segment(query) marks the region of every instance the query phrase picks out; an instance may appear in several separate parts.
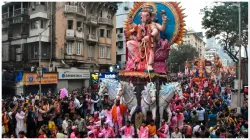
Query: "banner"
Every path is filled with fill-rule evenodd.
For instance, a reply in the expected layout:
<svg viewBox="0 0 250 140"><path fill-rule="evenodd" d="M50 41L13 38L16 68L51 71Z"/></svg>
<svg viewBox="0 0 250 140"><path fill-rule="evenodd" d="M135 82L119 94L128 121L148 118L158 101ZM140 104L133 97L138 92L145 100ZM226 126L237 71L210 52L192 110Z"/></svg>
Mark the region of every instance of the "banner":
<svg viewBox="0 0 250 140"><path fill-rule="evenodd" d="M24 73L23 76L23 81L24 85L39 85L40 81L40 78L38 78L37 73ZM56 73L43 73L43 77L41 79L41 84L57 84L58 82L58 74Z"/></svg>

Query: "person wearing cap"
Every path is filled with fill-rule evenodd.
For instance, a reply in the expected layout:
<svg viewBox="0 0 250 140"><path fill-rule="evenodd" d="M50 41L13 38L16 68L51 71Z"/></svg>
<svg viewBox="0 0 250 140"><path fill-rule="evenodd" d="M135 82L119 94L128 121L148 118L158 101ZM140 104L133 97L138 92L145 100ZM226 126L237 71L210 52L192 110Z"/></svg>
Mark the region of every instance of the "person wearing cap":
<svg viewBox="0 0 250 140"><path fill-rule="evenodd" d="M164 119L162 119L160 128L157 130L157 134L159 137L160 138L169 138L169 126L166 124Z"/></svg>
<svg viewBox="0 0 250 140"><path fill-rule="evenodd" d="M119 129L123 128L122 127L122 123L125 113L129 111L128 110L126 106L122 104L120 104L120 100L118 97L116 100L116 104L114 105L113 106L111 111L112 113L113 122L115 126L115 132L117 133Z"/></svg>
<svg viewBox="0 0 250 140"><path fill-rule="evenodd" d="M134 127L132 126L130 121L127 121L126 125L121 128L120 131L120 132L124 132L124 135L122 135L122 138L133 138L135 134L134 133Z"/></svg>
<svg viewBox="0 0 250 140"><path fill-rule="evenodd" d="M148 138L149 134L149 129L146 125L146 123L144 120L141 125L140 129L137 130L138 134L138 138Z"/></svg>
<svg viewBox="0 0 250 140"><path fill-rule="evenodd" d="M88 133L88 137L86 138L96 138L93 132L94 131L89 131Z"/></svg>
<svg viewBox="0 0 250 140"><path fill-rule="evenodd" d="M104 138L115 138L116 134L114 132L113 127L112 129L109 125L109 122L107 121L105 122L104 123L104 127L101 131L101 133L102 133Z"/></svg>

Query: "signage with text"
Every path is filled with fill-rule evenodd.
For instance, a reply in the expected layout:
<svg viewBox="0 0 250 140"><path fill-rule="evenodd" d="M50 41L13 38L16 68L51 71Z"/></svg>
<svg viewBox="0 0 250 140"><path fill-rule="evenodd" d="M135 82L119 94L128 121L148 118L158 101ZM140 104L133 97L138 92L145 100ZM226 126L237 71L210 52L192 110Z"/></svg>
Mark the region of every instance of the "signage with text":
<svg viewBox="0 0 250 140"><path fill-rule="evenodd" d="M40 81L40 79L37 75L37 73L24 73L23 76L23 81L24 85L39 85ZM43 77L41 79L41 84L57 84L58 82L58 77L57 73L43 73Z"/></svg>
<svg viewBox="0 0 250 140"><path fill-rule="evenodd" d="M104 79L118 79L118 73L99 73L99 77L98 75L99 79L99 80Z"/></svg>
<svg viewBox="0 0 250 140"><path fill-rule="evenodd" d="M90 77L90 73L88 72L59 72L58 75L59 75L59 79L89 79Z"/></svg>

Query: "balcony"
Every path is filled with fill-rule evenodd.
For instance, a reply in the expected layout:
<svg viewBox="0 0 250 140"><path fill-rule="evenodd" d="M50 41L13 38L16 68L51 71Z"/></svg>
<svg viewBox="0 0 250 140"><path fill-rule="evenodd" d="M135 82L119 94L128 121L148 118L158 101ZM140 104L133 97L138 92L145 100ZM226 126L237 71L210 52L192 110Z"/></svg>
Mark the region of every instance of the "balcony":
<svg viewBox="0 0 250 140"><path fill-rule="evenodd" d="M9 21L4 21L2 24L2 28L8 28L9 26Z"/></svg>
<svg viewBox="0 0 250 140"><path fill-rule="evenodd" d="M30 31L29 31L29 36L31 37L31 36L36 36L39 35L39 33L43 32L42 34L42 36L49 36L49 29L48 29L44 31L44 29L43 28L30 29ZM43 31L44 31L44 32Z"/></svg>
<svg viewBox="0 0 250 140"><path fill-rule="evenodd" d="M30 19L40 18L47 19L48 19L48 15L46 11L47 11L46 7L43 5L36 5L36 6L31 8L29 11Z"/></svg>
<svg viewBox="0 0 250 140"><path fill-rule="evenodd" d="M97 35L91 34L89 34L87 40L93 42L98 42L98 38Z"/></svg>
<svg viewBox="0 0 250 140"><path fill-rule="evenodd" d="M12 19L10 23L11 24L17 24L26 23L27 21L27 19L23 17L16 17Z"/></svg>
<svg viewBox="0 0 250 140"><path fill-rule="evenodd" d="M28 10L24 8L20 8L15 10L14 11L14 15L11 16L14 17L20 16L24 14L28 14Z"/></svg>
<svg viewBox="0 0 250 140"><path fill-rule="evenodd" d="M72 29L67 29L66 32L66 39L69 40L74 40L75 38L75 31Z"/></svg>
<svg viewBox="0 0 250 140"><path fill-rule="evenodd" d="M9 18L9 13L7 12L2 14L2 19L6 19Z"/></svg>
<svg viewBox="0 0 250 140"><path fill-rule="evenodd" d="M86 9L81 8L81 7L69 5L65 5L65 13L71 13L76 14L80 16L86 16Z"/></svg>
<svg viewBox="0 0 250 140"><path fill-rule="evenodd" d="M117 41L123 41L124 39L124 33L121 33L117 34Z"/></svg>
<svg viewBox="0 0 250 140"><path fill-rule="evenodd" d="M8 39L8 33L2 33L2 41L7 41Z"/></svg>
<svg viewBox="0 0 250 140"><path fill-rule="evenodd" d="M93 25L97 25L98 22L96 17L92 15L90 15L88 19L89 22L87 22Z"/></svg>
<svg viewBox="0 0 250 140"><path fill-rule="evenodd" d="M105 24L113 26L113 20L111 19L106 18L102 17L99 17L98 19L98 23L101 24Z"/></svg>
<svg viewBox="0 0 250 140"><path fill-rule="evenodd" d="M79 40L83 40L84 38L84 34L82 30L77 30L76 33L76 38Z"/></svg>

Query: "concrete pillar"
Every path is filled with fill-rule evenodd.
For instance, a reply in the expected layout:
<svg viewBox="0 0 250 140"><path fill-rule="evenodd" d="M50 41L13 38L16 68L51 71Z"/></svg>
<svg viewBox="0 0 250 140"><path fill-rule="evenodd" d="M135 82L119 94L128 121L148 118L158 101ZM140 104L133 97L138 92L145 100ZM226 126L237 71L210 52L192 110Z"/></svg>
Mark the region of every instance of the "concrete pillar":
<svg viewBox="0 0 250 140"><path fill-rule="evenodd" d="M13 4L13 13L12 13L14 17L14 13L15 7Z"/></svg>
<svg viewBox="0 0 250 140"><path fill-rule="evenodd" d="M9 17L9 5L8 7L8 19Z"/></svg>

